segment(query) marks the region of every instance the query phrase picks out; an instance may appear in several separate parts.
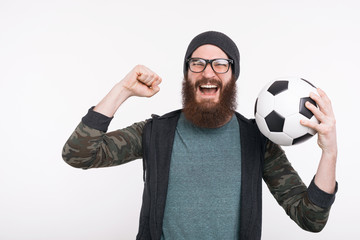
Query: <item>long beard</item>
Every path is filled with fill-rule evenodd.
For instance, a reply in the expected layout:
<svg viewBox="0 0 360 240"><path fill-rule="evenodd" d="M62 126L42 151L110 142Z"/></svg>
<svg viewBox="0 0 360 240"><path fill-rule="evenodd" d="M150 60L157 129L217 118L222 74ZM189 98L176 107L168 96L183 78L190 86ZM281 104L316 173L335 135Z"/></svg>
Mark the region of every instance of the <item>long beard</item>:
<svg viewBox="0 0 360 240"><path fill-rule="evenodd" d="M204 79L197 81L194 85L190 83L186 75L183 81L182 91L183 105L183 112L186 118L195 125L199 127L208 128L216 128L222 126L227 123L232 115L236 109L236 87L235 80L233 77L228 84L224 85L220 82L216 80ZM218 91L220 91L219 101L216 103L211 100L201 102L197 102L195 98L196 91L200 83L214 83L214 80L219 87Z"/></svg>

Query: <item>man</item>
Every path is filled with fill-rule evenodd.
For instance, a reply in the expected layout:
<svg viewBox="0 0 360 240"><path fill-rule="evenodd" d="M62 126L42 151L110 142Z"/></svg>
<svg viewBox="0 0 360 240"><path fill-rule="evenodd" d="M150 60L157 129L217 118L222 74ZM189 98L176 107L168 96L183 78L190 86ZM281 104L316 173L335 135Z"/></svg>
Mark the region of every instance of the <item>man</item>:
<svg viewBox="0 0 360 240"><path fill-rule="evenodd" d="M141 122L124 129L106 133L108 125L119 106L128 98L133 96L150 97L158 92L161 78L145 66L137 66L107 94L103 100L88 112L64 146L63 159L72 166L86 169L119 165L138 158L143 158L145 183L138 235L136 239L261 239L261 188L263 179L278 202L298 225L306 230L318 232L325 226L337 189L335 174L337 151L335 120L330 101L324 92L318 88L319 95L312 94L311 98L317 102L319 109L310 104L306 105L319 120L319 125L306 120L301 123L318 131L318 144L323 151L317 172L308 189L304 184L285 156L284 151L277 145L266 139L259 131L254 120L248 120L235 111L236 105L236 91L235 82L239 75L239 52L234 42L227 36L221 33L210 31L198 35L189 44L184 60L183 109Z"/></svg>

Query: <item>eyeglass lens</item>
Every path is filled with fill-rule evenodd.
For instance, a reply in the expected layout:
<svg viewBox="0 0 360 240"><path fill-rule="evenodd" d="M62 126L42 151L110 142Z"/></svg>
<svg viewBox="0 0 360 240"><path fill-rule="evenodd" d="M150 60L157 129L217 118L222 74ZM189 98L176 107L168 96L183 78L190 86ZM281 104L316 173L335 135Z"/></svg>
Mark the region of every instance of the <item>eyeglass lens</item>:
<svg viewBox="0 0 360 240"><path fill-rule="evenodd" d="M207 61L204 59L190 59L189 64L190 70L197 73L204 71L206 67L208 62L211 63L212 68L215 72L220 73L225 73L228 71L230 64L228 60L224 59L216 59L208 61Z"/></svg>

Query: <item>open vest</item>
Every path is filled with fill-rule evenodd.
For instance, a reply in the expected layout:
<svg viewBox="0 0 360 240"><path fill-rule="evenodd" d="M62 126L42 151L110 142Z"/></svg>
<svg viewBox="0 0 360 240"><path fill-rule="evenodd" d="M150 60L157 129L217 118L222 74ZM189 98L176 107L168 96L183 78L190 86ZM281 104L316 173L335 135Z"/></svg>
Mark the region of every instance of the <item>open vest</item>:
<svg viewBox="0 0 360 240"><path fill-rule="evenodd" d="M143 147L144 181L143 201L140 214L139 231L136 239L141 240L160 240L162 233L162 225L165 207L169 177L170 163L175 132L181 110L176 110L160 117L156 116L149 120L144 127L142 143ZM241 189L240 202L241 206L240 219L240 234L239 239L244 240L257 240L261 238L262 204L262 177L266 138L260 133L254 120L248 120L237 112L236 115L240 127L241 154L242 163L241 170Z"/></svg>

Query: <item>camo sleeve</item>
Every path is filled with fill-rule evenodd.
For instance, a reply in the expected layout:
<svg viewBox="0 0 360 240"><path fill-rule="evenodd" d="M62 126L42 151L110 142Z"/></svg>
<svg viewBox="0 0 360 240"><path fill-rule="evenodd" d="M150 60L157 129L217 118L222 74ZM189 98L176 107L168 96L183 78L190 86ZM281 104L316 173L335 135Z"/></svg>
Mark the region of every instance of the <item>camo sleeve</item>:
<svg viewBox="0 0 360 240"><path fill-rule="evenodd" d="M82 122L77 127L63 147L62 156L65 162L74 167L86 169L91 168L108 167L123 164L138 158L142 158L142 131L145 124L145 121L134 124L126 128L107 133L88 126Z"/></svg>
<svg viewBox="0 0 360 240"><path fill-rule="evenodd" d="M315 232L321 231L324 227L328 219L330 208L335 198L335 194L329 194L320 190L315 184L313 179L311 183L308 187L303 183L297 172L293 169L284 152L279 146L269 141L268 142L265 155L263 177L270 191L277 201L283 208L289 216L292 219L302 228L308 231Z"/></svg>

